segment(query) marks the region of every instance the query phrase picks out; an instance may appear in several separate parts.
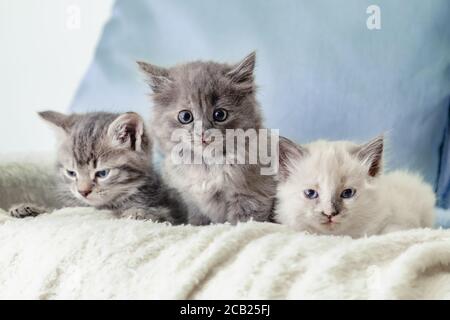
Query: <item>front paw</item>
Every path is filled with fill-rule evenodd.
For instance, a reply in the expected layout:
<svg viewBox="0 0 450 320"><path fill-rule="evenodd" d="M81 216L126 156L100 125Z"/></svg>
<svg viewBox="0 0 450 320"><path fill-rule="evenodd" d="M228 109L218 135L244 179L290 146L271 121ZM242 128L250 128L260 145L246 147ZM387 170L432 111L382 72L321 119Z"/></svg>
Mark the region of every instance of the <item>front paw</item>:
<svg viewBox="0 0 450 320"><path fill-rule="evenodd" d="M138 208L134 208L128 209L119 214L120 218L136 220L150 220L154 222L166 222L164 221L172 222L170 218L170 209L163 207L153 207L149 208L143 209Z"/></svg>
<svg viewBox="0 0 450 320"><path fill-rule="evenodd" d="M42 214L47 212L47 210L46 209L33 204L21 204L14 206L9 210L9 214L13 217L18 218L35 217Z"/></svg>
<svg viewBox="0 0 450 320"><path fill-rule="evenodd" d="M188 217L188 224L196 226L208 225L211 224L211 220L207 217L197 212L191 212Z"/></svg>
<svg viewBox="0 0 450 320"><path fill-rule="evenodd" d="M145 217L145 211L141 209L137 209L133 208L132 209L128 209L124 211L119 214L119 218L125 219L140 220L146 220Z"/></svg>

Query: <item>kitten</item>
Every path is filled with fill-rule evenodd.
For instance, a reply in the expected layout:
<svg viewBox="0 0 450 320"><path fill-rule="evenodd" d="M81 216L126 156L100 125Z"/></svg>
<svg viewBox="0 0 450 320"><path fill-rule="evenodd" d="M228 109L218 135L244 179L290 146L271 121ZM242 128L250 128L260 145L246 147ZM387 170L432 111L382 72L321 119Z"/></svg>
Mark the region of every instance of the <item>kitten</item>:
<svg viewBox="0 0 450 320"><path fill-rule="evenodd" d="M182 220L181 209L173 194L163 185L158 175L151 166L151 143L147 135L143 120L137 113L116 114L110 113L95 113L66 115L51 111L39 112L41 118L50 123L57 133L59 142L57 168L60 174L57 190L60 194L63 206L90 206L100 209L112 210L115 214L121 217L130 217L136 219L150 219L154 221L168 221L176 224ZM43 208L28 204L22 204L11 209L10 214L16 217L35 216L48 211Z"/></svg>
<svg viewBox="0 0 450 320"><path fill-rule="evenodd" d="M279 223L285 224L299 230L321 234L348 235L356 238L367 235L382 234L394 231L422 227L433 227L435 196L431 187L418 176L399 171L382 175L383 138L379 137L363 145L358 145L344 141L332 142L320 141L304 146L300 146L284 138L280 140L280 162L279 183L277 192L276 219Z"/></svg>
<svg viewBox="0 0 450 320"><path fill-rule="evenodd" d="M143 62L137 62L146 75L153 93L153 123L154 135L164 156L164 177L170 185L179 191L188 207L190 223L196 225L215 223L246 221L252 219L259 221L268 221L272 211L276 186L274 176L260 174L260 164L207 164L205 154L199 154L205 161L201 164L177 164L171 158L171 154L177 143L170 138L175 129L185 129L185 140L190 141L199 141L199 145L207 146L212 140L209 134L213 129L225 135L225 129L260 129L262 125L260 107L255 97L256 87L254 81L255 53L252 53L236 65L197 61L169 68L162 68ZM198 155L196 147L188 151ZM227 153L226 146L222 152Z"/></svg>

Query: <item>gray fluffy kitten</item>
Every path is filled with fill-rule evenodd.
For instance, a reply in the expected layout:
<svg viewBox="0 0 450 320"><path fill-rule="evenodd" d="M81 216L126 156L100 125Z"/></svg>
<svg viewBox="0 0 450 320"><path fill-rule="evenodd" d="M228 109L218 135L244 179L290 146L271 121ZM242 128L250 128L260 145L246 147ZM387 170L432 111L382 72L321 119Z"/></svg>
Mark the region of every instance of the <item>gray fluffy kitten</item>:
<svg viewBox="0 0 450 320"><path fill-rule="evenodd" d="M59 172L59 180L57 191L61 197L61 204L65 206L90 206L100 209L111 210L120 217L128 217L136 219L150 219L154 221L168 221L174 223L183 221L182 211L173 193L168 190L162 183L158 175L153 169L151 163L151 143L147 135L142 117L135 113L116 114L110 113L95 113L66 115L51 111L38 113L45 120L57 131L59 144L57 160L57 168ZM27 204L22 204L11 209L10 213L15 217L34 216L48 211L43 208Z"/></svg>
<svg viewBox="0 0 450 320"><path fill-rule="evenodd" d="M252 219L259 221L268 221L272 213L275 190L274 176L260 175L260 165L228 164L175 164L171 159L171 153L177 143L171 140L171 136L175 129L186 129L190 137L201 135L200 142L204 145L208 143L204 141L203 136L208 129L220 130L225 135L225 129L260 129L262 125L260 107L255 98L256 87L254 81L255 53L252 53L236 65L196 61L168 68L159 67L143 62L137 62L145 73L153 93L153 122L154 136L165 156L164 177L170 185L178 190L189 207L189 223L198 225L202 224L245 221ZM195 123L201 123L201 133L194 129Z"/></svg>

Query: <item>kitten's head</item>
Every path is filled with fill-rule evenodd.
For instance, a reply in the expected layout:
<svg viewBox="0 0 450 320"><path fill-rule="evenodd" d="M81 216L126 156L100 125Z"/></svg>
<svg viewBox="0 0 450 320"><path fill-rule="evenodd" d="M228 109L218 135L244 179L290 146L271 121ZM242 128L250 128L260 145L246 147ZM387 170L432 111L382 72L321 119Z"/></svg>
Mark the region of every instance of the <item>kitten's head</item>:
<svg viewBox="0 0 450 320"><path fill-rule="evenodd" d="M371 204L375 199L372 183L381 172L383 147L383 137L379 137L363 145L357 145L346 141L334 142L319 141L305 146L299 146L285 138L280 138L280 161L279 182L277 196L278 203L276 211L278 221L301 230L312 230L319 233L341 234L350 229L354 223L364 223L362 214L371 209Z"/></svg>
<svg viewBox="0 0 450 320"><path fill-rule="evenodd" d="M63 194L69 191L77 199L88 205L99 207L114 205L114 201L119 201L126 198L142 185L150 163L150 157L151 145L145 132L144 123L141 117L135 113L116 114L106 113L95 113L67 115L51 111L39 112L40 117L50 124L56 130L59 145L57 163L62 182Z"/></svg>
<svg viewBox="0 0 450 320"><path fill-rule="evenodd" d="M152 96L154 104L153 121L154 135L163 151L168 154L178 142L171 141L171 134L177 129L185 129L186 135L182 138L186 141L193 141L195 135L200 144L206 145L212 140L209 129L216 129L223 133L228 129L238 129L259 128L261 124L261 119L259 107L255 99L255 85L254 81L255 53L251 54L235 65L222 64L213 62L193 62L165 69L143 62L138 62L139 66L145 73L153 93Z"/></svg>

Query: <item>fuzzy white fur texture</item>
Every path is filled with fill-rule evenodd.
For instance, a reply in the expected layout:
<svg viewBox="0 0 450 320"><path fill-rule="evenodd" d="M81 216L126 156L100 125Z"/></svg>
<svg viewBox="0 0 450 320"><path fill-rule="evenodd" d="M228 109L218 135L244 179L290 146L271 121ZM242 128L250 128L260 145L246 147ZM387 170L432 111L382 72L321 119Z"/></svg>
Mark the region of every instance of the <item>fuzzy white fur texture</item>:
<svg viewBox="0 0 450 320"><path fill-rule="evenodd" d="M417 228L432 228L435 218L435 197L432 187L428 184L418 175L404 171L382 172L373 177L368 174L371 162L359 159L352 153L361 147L346 141L329 142L325 141L318 141L307 145L288 159L287 178L279 182L277 195L276 220L299 231L307 231L320 234L349 235L355 238L366 236L383 234L395 231ZM341 192L346 189L354 191L354 196L347 199L342 199ZM307 198L304 193L308 188L317 191L315 198L311 199ZM328 212L338 212L328 219L324 215ZM374 143L370 142L369 147Z"/></svg>
<svg viewBox="0 0 450 320"><path fill-rule="evenodd" d="M225 224L198 227L190 226L172 226L157 223L113 218L109 212L86 208L66 208L34 218L13 219L0 209L0 299L49 299L297 299L450 299L450 230L416 229L357 239L340 236L319 236L293 231L285 226L267 223L248 222L233 226ZM32 192L43 192L46 188L41 176L32 179L33 174L46 171L22 163L14 173L22 176L21 181L13 183L10 170L16 165L0 166L0 177L8 175L8 179L0 179L0 192L24 189L21 182L34 186L25 194L32 199ZM0 207L5 208L5 199L1 200Z"/></svg>

